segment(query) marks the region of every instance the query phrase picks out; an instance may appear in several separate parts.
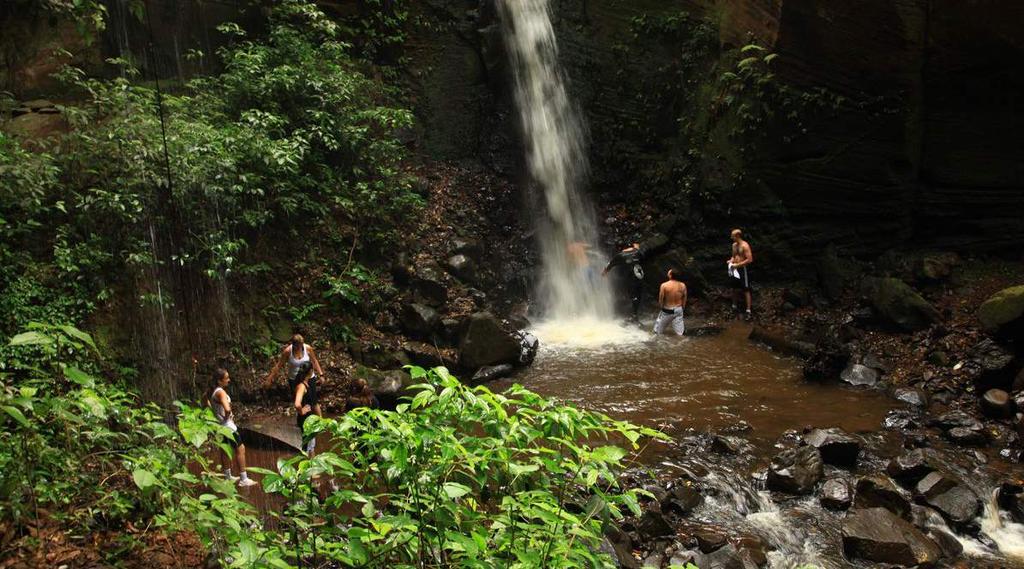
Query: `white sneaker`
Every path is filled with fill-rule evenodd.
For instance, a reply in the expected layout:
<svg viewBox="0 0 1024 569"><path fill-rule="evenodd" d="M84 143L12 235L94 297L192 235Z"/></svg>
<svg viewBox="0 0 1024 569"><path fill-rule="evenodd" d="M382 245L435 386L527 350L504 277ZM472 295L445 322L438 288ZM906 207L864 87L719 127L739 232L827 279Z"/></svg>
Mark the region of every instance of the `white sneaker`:
<svg viewBox="0 0 1024 569"><path fill-rule="evenodd" d="M236 482L240 480L240 477L229 474L222 473L221 475L226 479L232 481L232 482Z"/></svg>
<svg viewBox="0 0 1024 569"><path fill-rule="evenodd" d="M250 478L246 478L239 481L238 484L239 487L248 487L256 485L257 483L256 481Z"/></svg>

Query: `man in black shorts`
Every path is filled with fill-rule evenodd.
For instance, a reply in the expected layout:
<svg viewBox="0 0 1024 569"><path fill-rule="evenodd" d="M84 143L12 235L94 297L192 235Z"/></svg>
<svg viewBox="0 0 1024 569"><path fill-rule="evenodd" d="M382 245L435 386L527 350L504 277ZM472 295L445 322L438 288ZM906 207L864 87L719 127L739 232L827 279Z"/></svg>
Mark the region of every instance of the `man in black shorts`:
<svg viewBox="0 0 1024 569"><path fill-rule="evenodd" d="M750 320L752 316L751 308L752 304L751 285L749 267L753 261L753 254L748 242L743 239L743 235L741 229L734 229L731 233L732 244L731 249L731 257L727 260L730 285L735 291L733 305L734 311L741 295L745 298L746 311L744 316L746 320Z"/></svg>

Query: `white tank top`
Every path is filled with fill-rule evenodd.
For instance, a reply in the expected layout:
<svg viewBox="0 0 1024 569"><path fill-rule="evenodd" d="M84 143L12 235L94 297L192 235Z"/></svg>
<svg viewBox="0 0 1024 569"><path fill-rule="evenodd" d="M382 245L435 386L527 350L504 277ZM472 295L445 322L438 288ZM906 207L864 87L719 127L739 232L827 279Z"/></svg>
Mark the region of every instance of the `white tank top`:
<svg viewBox="0 0 1024 569"><path fill-rule="evenodd" d="M293 349L289 346L288 350L289 354L288 361L290 369L289 380L294 379L300 365L304 362L310 361L309 352L309 345L304 343L301 358L295 358ZM313 377L316 377L315 371Z"/></svg>
<svg viewBox="0 0 1024 569"><path fill-rule="evenodd" d="M217 387L211 395L211 403L215 416L220 424L229 428L234 432L237 432L237 427L233 420L228 414L225 408L216 397L217 391L223 391L228 403L230 404L231 398L223 388Z"/></svg>

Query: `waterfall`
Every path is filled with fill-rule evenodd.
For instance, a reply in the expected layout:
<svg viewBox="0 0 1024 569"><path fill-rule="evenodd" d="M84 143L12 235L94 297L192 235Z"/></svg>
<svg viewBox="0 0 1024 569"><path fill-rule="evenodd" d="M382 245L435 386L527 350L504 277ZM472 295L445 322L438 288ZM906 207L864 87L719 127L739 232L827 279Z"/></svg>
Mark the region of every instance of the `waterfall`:
<svg viewBox="0 0 1024 569"><path fill-rule="evenodd" d="M548 0L506 0L502 3L504 32L514 71L516 99L526 148L529 171L534 181L543 193L546 215L537 222L543 271L539 291L548 320L564 322L581 321L591 324L610 321L613 316L612 296L606 280L601 277L602 259L597 249L597 234L594 209L580 189L588 177L586 132L578 110L567 92L565 78L558 61L558 46L551 20Z"/></svg>

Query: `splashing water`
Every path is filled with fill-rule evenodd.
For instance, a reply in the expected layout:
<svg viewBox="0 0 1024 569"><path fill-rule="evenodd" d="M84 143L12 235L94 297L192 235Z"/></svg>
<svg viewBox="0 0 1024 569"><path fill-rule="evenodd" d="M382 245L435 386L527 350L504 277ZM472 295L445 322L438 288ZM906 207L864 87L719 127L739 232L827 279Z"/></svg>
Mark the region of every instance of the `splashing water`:
<svg viewBox="0 0 1024 569"><path fill-rule="evenodd" d="M600 276L601 258L592 247L598 242L593 207L579 189L589 174L585 130L576 107L568 95L564 75L558 63L558 47L550 16L548 0L507 0L502 2L504 31L514 70L516 98L526 147L529 171L543 193L547 215L538 224L543 269L540 291L547 319L565 323L571 328L583 330L594 324L610 321L614 316L611 292L606 280ZM614 332L605 326L599 326L607 332Z"/></svg>

